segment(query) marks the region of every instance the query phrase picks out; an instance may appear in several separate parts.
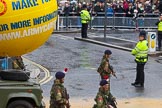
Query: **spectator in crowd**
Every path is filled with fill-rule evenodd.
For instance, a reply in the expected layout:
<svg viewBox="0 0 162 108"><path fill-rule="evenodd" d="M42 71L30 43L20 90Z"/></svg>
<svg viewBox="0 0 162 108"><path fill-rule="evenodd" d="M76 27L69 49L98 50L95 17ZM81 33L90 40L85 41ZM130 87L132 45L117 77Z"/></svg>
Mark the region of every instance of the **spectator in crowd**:
<svg viewBox="0 0 162 108"><path fill-rule="evenodd" d="M146 15L144 16L147 17L153 17L149 15L151 14L149 13L152 13L152 9L151 5L149 1L146 1L145 3L145 7L144 11Z"/></svg>
<svg viewBox="0 0 162 108"><path fill-rule="evenodd" d="M63 7L61 3L59 3L58 8L58 14L61 15L63 11Z"/></svg>
<svg viewBox="0 0 162 108"><path fill-rule="evenodd" d="M118 17L123 17L124 16L123 12L124 13L126 12L124 11L122 2L120 2L119 5L117 5L116 13L119 13L115 15Z"/></svg>
<svg viewBox="0 0 162 108"><path fill-rule="evenodd" d="M114 12L111 4L108 3L107 6L108 6L107 9L107 15L108 17L112 17Z"/></svg>
<svg viewBox="0 0 162 108"><path fill-rule="evenodd" d="M143 26L144 24L144 17L157 17L160 11L162 12L162 2L160 2L157 0L156 2L152 2L148 0L145 1L147 2L141 1L129 0L113 1L113 3L112 4L112 0L108 0L108 6L106 10L107 14L107 16L113 16L114 13L115 17L120 17L116 19L120 19L118 24L122 26L126 26L136 24L137 28L139 26ZM59 15L63 15L65 16L65 20L64 18L60 20L60 25L63 24L67 29L70 22L71 24L71 22L75 25L81 26L80 19L81 18L75 18L71 20L77 19L74 21L69 22L71 21L68 18L68 16L79 16L82 8L83 4L86 4L87 5L87 9L90 13L90 14L95 16L93 21L93 25L102 26L103 24L103 19L105 15L105 6L104 0L96 0L96 1L91 3L87 2L81 2L77 4L69 4L69 2L66 2L65 5L61 3L59 5L58 9ZM129 17L130 18L123 18L125 17ZM131 17L133 17L133 20L130 19L132 19ZM135 19L138 17L138 20ZM158 14L157 15L153 15L156 14ZM134 24L133 22L134 20ZM62 22L64 23L61 23Z"/></svg>
<svg viewBox="0 0 162 108"><path fill-rule="evenodd" d="M138 10L138 13L142 13L144 14L148 13L152 13L157 9L161 9L160 6L161 3L159 2L158 1L152 4L148 0L145 2L141 2L137 1L134 3L132 3L132 1L125 0L119 1L114 1L112 5L110 1L107 3L111 4L114 12L119 13L126 13L126 15L129 8L130 3L131 3L133 8ZM64 7L60 2L58 10L60 14L62 11L60 10L64 10L63 11L65 15L65 16L70 14L68 13L70 12L76 12L78 11L77 7L82 8L79 6L83 6L81 5L86 4L87 6L87 10L90 12L92 10L96 13L102 12L102 15L105 11L104 4L105 6L105 4L103 0L99 0L101 1L98 1L94 4L86 2L81 2L77 4L70 4L67 2L66 2ZM61 8L65 7L64 8L64 9ZM99 15L98 13L97 16ZM95 6L92 6L93 5Z"/></svg>
<svg viewBox="0 0 162 108"><path fill-rule="evenodd" d="M127 10L125 10L126 14L126 17L130 17L127 19L127 22L128 26L132 26L133 24L131 17L132 19L133 17L134 9L132 3L129 3L129 6Z"/></svg>
<svg viewBox="0 0 162 108"><path fill-rule="evenodd" d="M93 11L93 6L91 2L88 7L88 10L91 14Z"/></svg>
<svg viewBox="0 0 162 108"><path fill-rule="evenodd" d="M153 9L153 13L154 15L152 16L156 17L159 17L159 13L158 6L155 2L152 8Z"/></svg>
<svg viewBox="0 0 162 108"><path fill-rule="evenodd" d="M63 3L59 3L58 6L58 12L59 16L64 16L63 9L64 11L64 4ZM59 26L61 26L62 28L63 24L63 19L59 19ZM57 21L58 21L58 20L57 19Z"/></svg>
<svg viewBox="0 0 162 108"><path fill-rule="evenodd" d="M94 11L96 14L96 16L98 16L98 12L100 12L100 2L97 2L95 7L94 5Z"/></svg>
<svg viewBox="0 0 162 108"><path fill-rule="evenodd" d="M142 4L138 4L140 5L138 6L140 11L139 12L139 13L144 14L145 9L144 11L145 7L145 5L141 3ZM144 16L144 15L143 14L143 16Z"/></svg>
<svg viewBox="0 0 162 108"><path fill-rule="evenodd" d="M137 10L138 10L137 17L139 17L138 22L138 28L140 25L140 27L144 25L144 19L143 19L145 15L145 9L144 11L145 7L144 4L138 2L137 7L138 5Z"/></svg>
<svg viewBox="0 0 162 108"><path fill-rule="evenodd" d="M74 2L70 4L70 12L69 17L70 15L68 22L69 25L72 25L72 21L73 23L74 24L76 25L78 23L76 18L77 14L76 5ZM71 17L72 16L74 17Z"/></svg>
<svg viewBox="0 0 162 108"><path fill-rule="evenodd" d="M104 13L105 11L105 7L104 2L101 2L100 5L100 12ZM102 14L102 16L103 16L103 15Z"/></svg>
<svg viewBox="0 0 162 108"><path fill-rule="evenodd" d="M68 17L70 13L70 9L71 11L69 4L70 3L66 3L63 11L66 18L65 20L66 30L68 27Z"/></svg>
<svg viewBox="0 0 162 108"><path fill-rule="evenodd" d="M80 3L79 2L76 9L77 15L78 16L80 16L80 13L82 9L82 4Z"/></svg>
<svg viewBox="0 0 162 108"><path fill-rule="evenodd" d="M70 10L70 16L76 16L76 12L77 12L76 8L76 4L74 2L72 5L71 3Z"/></svg>
<svg viewBox="0 0 162 108"><path fill-rule="evenodd" d="M95 6L94 5L94 9L95 17L100 16L100 10L101 10L100 6L100 2L97 2ZM95 19L94 20L95 24L97 25L101 25L101 19L97 19L99 18Z"/></svg>
<svg viewBox="0 0 162 108"><path fill-rule="evenodd" d="M101 1L100 4L100 12L99 16L104 17L105 15L105 6L104 1ZM102 19L98 19L100 25L104 25L104 23Z"/></svg>
<svg viewBox="0 0 162 108"><path fill-rule="evenodd" d="M112 4L112 6L114 13L117 12L117 3L113 3L115 4Z"/></svg>
<svg viewBox="0 0 162 108"><path fill-rule="evenodd" d="M162 2L158 1L157 6L157 8L161 14L162 12Z"/></svg>
<svg viewBox="0 0 162 108"><path fill-rule="evenodd" d="M78 3L78 5L76 9L77 16L80 16L80 13L82 9L82 4L80 3ZM77 26L80 27L81 27L81 21L80 17L77 17Z"/></svg>
<svg viewBox="0 0 162 108"><path fill-rule="evenodd" d="M129 0L130 3L134 3L134 0Z"/></svg>
<svg viewBox="0 0 162 108"><path fill-rule="evenodd" d="M88 10L90 13L91 8L89 3L86 3L87 8L87 12Z"/></svg>
<svg viewBox="0 0 162 108"><path fill-rule="evenodd" d="M138 18L139 13L141 13L141 11L139 7L139 2L136 2L135 6L134 7L134 16L133 16L136 21L137 16Z"/></svg>
<svg viewBox="0 0 162 108"><path fill-rule="evenodd" d="M123 0L123 7L124 11L128 10L129 6L128 2L126 1L128 0Z"/></svg>
<svg viewBox="0 0 162 108"><path fill-rule="evenodd" d="M129 3L129 7L125 10L126 14L126 17L133 17L134 9L132 3Z"/></svg>

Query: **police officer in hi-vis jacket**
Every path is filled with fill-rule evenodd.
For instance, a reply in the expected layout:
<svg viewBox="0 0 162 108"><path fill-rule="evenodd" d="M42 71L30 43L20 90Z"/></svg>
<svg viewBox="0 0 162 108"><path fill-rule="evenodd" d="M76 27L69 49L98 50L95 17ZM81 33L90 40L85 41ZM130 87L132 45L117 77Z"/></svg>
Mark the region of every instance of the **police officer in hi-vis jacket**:
<svg viewBox="0 0 162 108"><path fill-rule="evenodd" d="M144 87L144 67L146 63L148 60L148 43L146 39L146 33L145 31L141 31L139 35L139 40L135 47L132 51L131 54L135 56L135 62L137 63L136 72L137 70L135 82L131 84L133 85L131 86L140 87Z"/></svg>
<svg viewBox="0 0 162 108"><path fill-rule="evenodd" d="M83 9L80 14L81 18L82 27L81 32L82 39L83 38L87 38L87 34L88 24L91 19L89 12L87 10L87 6L84 4L82 7Z"/></svg>
<svg viewBox="0 0 162 108"><path fill-rule="evenodd" d="M162 14L161 14L158 22L154 23L158 26L158 50L157 48L158 51L162 50L161 48L162 34Z"/></svg>

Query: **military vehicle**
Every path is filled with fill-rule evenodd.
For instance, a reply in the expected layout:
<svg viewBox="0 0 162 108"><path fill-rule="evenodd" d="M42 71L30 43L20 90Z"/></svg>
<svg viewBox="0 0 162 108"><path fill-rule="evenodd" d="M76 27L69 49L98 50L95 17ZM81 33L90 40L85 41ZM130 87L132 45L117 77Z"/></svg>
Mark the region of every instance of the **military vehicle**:
<svg viewBox="0 0 162 108"><path fill-rule="evenodd" d="M43 97L42 94L43 92L37 79L30 78L30 72L22 70L8 69L4 69L6 70L0 70L0 108L45 108L45 105L43 101L42 102ZM5 65L1 65L2 63L1 61L0 63L0 67Z"/></svg>

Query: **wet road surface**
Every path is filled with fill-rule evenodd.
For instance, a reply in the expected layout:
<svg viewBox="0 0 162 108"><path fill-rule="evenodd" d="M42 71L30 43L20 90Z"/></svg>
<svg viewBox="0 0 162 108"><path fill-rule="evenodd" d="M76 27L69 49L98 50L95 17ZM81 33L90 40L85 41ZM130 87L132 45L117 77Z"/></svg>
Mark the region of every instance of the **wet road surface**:
<svg viewBox="0 0 162 108"><path fill-rule="evenodd" d="M75 105L76 98L81 102L77 104L82 108L90 108L90 106L84 107L82 102L89 103L89 101L91 106L94 102L94 98L98 90L100 80L99 75L96 71L99 65L103 55L104 50L108 49L112 50L112 56L110 62L113 66L116 72L118 78L111 77L111 91L114 96L119 100L137 98L162 99L162 78L161 80L162 75L161 73L162 67L160 58L149 57L149 60L145 67L145 88L143 89L135 88L130 85L134 81L136 73L136 64L134 61L134 57L128 52L107 47L101 46L79 41L73 39L74 36L81 36L78 34L53 34L50 38L43 46L36 50L31 53L24 55L29 59L30 59L43 66L50 70L51 75L55 76L55 72L62 70L66 67L69 68L69 72L66 75L65 81L65 85L69 93L73 104ZM42 86L44 93L44 98L47 102L49 99L50 95L49 95L52 84L54 79L51 80L51 81ZM76 106L71 108L77 108ZM140 108L145 108L143 107L137 107ZM125 108L124 106L120 108ZM132 108L134 107L129 107Z"/></svg>

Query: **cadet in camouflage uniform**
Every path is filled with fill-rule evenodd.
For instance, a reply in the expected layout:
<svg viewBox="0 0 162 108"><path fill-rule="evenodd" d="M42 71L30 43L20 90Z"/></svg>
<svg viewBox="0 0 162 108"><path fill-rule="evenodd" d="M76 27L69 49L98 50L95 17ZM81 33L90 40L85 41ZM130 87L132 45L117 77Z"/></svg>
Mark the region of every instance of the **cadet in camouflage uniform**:
<svg viewBox="0 0 162 108"><path fill-rule="evenodd" d="M51 97L50 95L50 108L70 108L69 99L69 97L67 93L66 89L63 84L64 82L65 73L61 72L57 72L55 75L56 79L54 80L54 84L52 86L50 93Z"/></svg>
<svg viewBox="0 0 162 108"><path fill-rule="evenodd" d="M110 74L113 74L112 69L111 71L109 61L110 55L113 53L109 50L105 50L104 55L102 59L101 63L97 71L100 75L101 77L101 79L106 79L106 80L110 78Z"/></svg>
<svg viewBox="0 0 162 108"><path fill-rule="evenodd" d="M12 58L13 62L12 65L14 70L15 69L20 69L25 70L25 67L21 56L17 56Z"/></svg>
<svg viewBox="0 0 162 108"><path fill-rule="evenodd" d="M110 92L110 86L108 82L109 81L107 81L104 79L103 78L100 82L100 86L99 90L95 99L96 104L92 107L95 108L117 108L115 102L116 102L115 97L114 98Z"/></svg>

